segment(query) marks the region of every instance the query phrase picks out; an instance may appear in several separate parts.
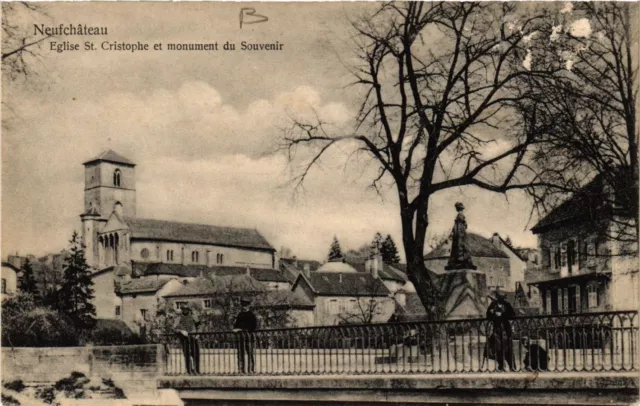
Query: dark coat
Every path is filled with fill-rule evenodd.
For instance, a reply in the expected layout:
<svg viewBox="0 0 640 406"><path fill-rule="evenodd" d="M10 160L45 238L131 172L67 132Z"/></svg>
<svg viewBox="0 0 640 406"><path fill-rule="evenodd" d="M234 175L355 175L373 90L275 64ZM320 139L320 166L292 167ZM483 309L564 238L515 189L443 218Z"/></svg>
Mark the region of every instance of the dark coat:
<svg viewBox="0 0 640 406"><path fill-rule="evenodd" d="M257 319L254 313L250 311L244 311L240 312L236 318L233 328L238 329L249 332L254 332L257 328Z"/></svg>

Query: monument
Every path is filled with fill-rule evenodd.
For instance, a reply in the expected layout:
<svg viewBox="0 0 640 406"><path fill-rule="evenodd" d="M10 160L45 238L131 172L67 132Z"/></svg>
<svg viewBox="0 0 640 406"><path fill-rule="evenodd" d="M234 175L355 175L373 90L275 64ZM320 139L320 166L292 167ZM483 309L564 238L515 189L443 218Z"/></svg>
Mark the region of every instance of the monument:
<svg viewBox="0 0 640 406"><path fill-rule="evenodd" d="M467 223L464 214L464 205L458 201L455 205L457 214L450 237L452 241L450 257L445 268L446 272L441 278L441 289L444 299L444 319L484 318L487 306L487 297L488 293L485 274L474 265L466 237Z"/></svg>

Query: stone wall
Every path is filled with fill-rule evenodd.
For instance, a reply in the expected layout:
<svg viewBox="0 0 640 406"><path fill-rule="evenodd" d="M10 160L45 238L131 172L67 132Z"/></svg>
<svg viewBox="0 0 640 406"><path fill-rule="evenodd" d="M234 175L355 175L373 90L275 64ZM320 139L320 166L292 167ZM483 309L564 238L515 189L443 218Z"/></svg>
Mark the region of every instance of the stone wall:
<svg viewBox="0 0 640 406"><path fill-rule="evenodd" d="M68 376L74 371L81 372L90 377L110 378L126 391L127 388L139 388L154 391L156 387L155 379L164 371L164 356L161 345L133 345L131 346L118 346L39 348L2 348L2 376L4 381L20 379L27 383L51 383Z"/></svg>

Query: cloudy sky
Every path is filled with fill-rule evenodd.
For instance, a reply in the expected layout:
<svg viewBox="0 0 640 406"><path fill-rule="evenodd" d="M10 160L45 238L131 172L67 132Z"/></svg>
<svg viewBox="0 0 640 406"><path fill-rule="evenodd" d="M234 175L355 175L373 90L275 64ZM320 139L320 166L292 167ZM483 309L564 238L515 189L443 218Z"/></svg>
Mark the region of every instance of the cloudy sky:
<svg viewBox="0 0 640 406"><path fill-rule="evenodd" d="M355 248L370 242L376 231L393 236L400 244L400 223L394 190L390 188L381 197L367 187L374 169L361 158L353 157L348 147L337 149L309 177L304 195L295 195L287 182L291 176L283 155L270 154L290 116L312 110L339 127L348 125L357 105L353 91L345 86L352 80L343 65L351 56L347 18L357 16L363 4L255 4L258 13L268 16L269 22L238 28L239 4L59 3L46 5L45 14L19 21L31 35L34 22L47 25L82 24L108 27L109 37L67 37L72 42L96 41L157 43L180 42L279 42L285 46L281 52L153 52L81 51L57 53L49 50L48 40L41 47L34 67L39 74L28 82L5 83L3 92L2 175L2 257L16 251L38 255L63 249L73 230L79 228L79 216L83 208L83 162L106 149L112 149L136 162L138 215L143 217L256 228L277 248L287 246L300 257L323 260L333 236L337 234L344 248ZM515 193L504 196L472 189L446 191L434 197L430 208L431 234L443 233L449 230L455 217L454 202L464 201L470 230L489 236L496 231L522 246L535 246L535 238L527 229L530 206L524 196Z"/></svg>

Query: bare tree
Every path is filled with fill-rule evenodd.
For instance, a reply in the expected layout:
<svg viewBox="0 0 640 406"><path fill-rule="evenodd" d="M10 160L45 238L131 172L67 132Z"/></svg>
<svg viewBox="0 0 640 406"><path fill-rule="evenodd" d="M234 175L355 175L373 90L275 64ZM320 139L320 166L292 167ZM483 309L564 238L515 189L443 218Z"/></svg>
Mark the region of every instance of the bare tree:
<svg viewBox="0 0 640 406"><path fill-rule="evenodd" d="M28 2L4 2L2 5L2 73L9 79L13 81L22 78L27 78L34 73L33 63L38 57L37 50L40 44L51 36L39 36L30 35L26 27L31 28L30 24L19 24L26 20L25 16L32 15L36 15L40 16L44 15L43 11L40 5Z"/></svg>
<svg viewBox="0 0 640 406"><path fill-rule="evenodd" d="M384 304L383 300L389 297L380 294L385 285L378 278L371 278L366 286L366 295L362 295L350 300L351 305L346 307L345 311L342 312L337 316L341 324L368 324L373 323L375 318L383 313L384 309Z"/></svg>
<svg viewBox="0 0 640 406"><path fill-rule="evenodd" d="M531 68L527 62L527 37L543 16L528 11L518 16L518 6L507 3L410 3L383 3L376 12L353 21L354 41L358 61L352 71L361 100L351 133L338 132L320 117L308 122L293 117L291 127L284 131L282 148L293 163L298 147L308 147L314 152L291 181L298 187L302 185L308 173L333 146L346 141L358 145L357 151L369 157L380 169L371 184L378 190L387 181L391 181L397 192L408 275L426 309L438 314L439 300L436 287L427 273L423 261L426 231L429 225L428 211L431 197L445 189L472 186L499 193L539 186L542 182L527 164L529 147L536 143L535 119L529 126L522 126L522 114L535 118L537 103L529 97L527 82L530 77L549 74Z"/></svg>
<svg viewBox="0 0 640 406"><path fill-rule="evenodd" d="M635 244L640 236L638 226L638 132L636 120L636 106L638 89L637 76L637 28L630 22L637 21L637 5L617 2L595 2L591 3L575 3L572 14L547 20L549 25L541 27L542 37L552 36L553 40L538 45L547 56L534 61L534 64L556 63L559 58L566 67L552 76L531 78L538 99L545 101L538 110L537 121L546 123L540 135L545 146L533 161L537 166L546 168L543 177L547 182L561 185L563 191L577 192L594 177L600 177L613 193L604 190L592 199L602 201L615 208L614 221L618 222L614 232L609 232L605 237ZM531 192L541 212L546 212L567 197L557 188L537 188ZM583 29L576 29L576 23L583 23Z"/></svg>

